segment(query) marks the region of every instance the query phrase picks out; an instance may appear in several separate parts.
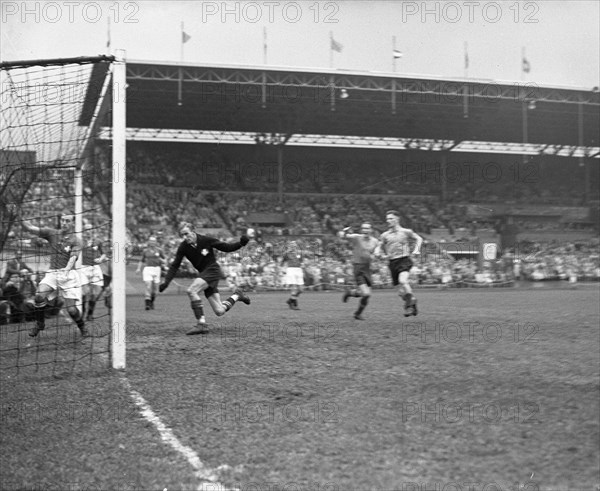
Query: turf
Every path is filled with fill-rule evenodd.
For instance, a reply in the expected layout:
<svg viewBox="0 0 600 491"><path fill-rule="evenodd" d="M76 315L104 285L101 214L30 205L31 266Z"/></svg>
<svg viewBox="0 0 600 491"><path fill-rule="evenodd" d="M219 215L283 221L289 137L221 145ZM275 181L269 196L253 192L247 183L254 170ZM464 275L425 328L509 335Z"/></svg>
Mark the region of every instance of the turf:
<svg viewBox="0 0 600 491"><path fill-rule="evenodd" d="M339 293L304 293L300 298L301 311L288 310L283 293L253 294L251 306L239 305L221 319L207 312L211 329L207 335L185 336L194 321L186 295L159 295L154 311L144 311L142 297L128 296L127 379L183 444L193 449L225 485L243 490L404 490L597 490L599 483L599 311L597 287L573 289L418 291L420 315L404 319L399 299L390 291L375 291L361 321L351 318L358 299L343 304ZM119 375L99 369L99 360L71 371L40 366L37 374L1 372L2 421L0 474L2 489L182 489L198 489L200 481L186 460L160 440L157 430L140 415ZM14 343L14 334L3 334L3 343ZM11 360L6 352L1 352L3 367ZM99 319L96 330L99 340L104 332Z"/></svg>

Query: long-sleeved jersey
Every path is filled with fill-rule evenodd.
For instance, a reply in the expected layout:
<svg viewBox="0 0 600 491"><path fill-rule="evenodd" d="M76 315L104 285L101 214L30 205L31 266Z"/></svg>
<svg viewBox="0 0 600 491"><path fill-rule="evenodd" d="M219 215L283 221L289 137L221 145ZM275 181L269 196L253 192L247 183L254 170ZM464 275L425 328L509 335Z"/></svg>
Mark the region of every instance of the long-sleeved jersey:
<svg viewBox="0 0 600 491"><path fill-rule="evenodd" d="M174 260L170 266L165 278L165 283L169 283L174 277L184 257L187 258L194 267L200 273L212 265L217 265L214 249L224 252L233 252L243 247L240 242L229 243L221 241L215 238L196 234L196 245L192 245L184 240L178 247Z"/></svg>
<svg viewBox="0 0 600 491"><path fill-rule="evenodd" d="M71 256L78 256L81 251L81 243L73 233L65 233L61 230L44 227L39 230L38 235L49 243L51 252L50 263L50 269L64 269L67 265Z"/></svg>

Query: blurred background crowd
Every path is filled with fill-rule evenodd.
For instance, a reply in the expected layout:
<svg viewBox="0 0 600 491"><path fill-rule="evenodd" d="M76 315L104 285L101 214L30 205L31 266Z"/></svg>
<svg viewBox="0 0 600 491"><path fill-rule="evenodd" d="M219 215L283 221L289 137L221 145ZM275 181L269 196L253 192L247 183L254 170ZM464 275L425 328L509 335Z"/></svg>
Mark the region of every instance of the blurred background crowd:
<svg viewBox="0 0 600 491"><path fill-rule="evenodd" d="M402 226L413 229L426 239L422 255L416 259L412 273L414 282L422 286L462 286L505 285L517 281L572 280L600 280L598 229L598 191L593 185L591 199L583 203L579 168L550 159L528 164L537 179L515 179L515 162L503 161L494 164L504 178L491 180L473 173L443 180L428 163L399 165L384 161L310 164L288 163L287 177L280 188L271 165L263 169L238 155L229 155L215 148L187 145L131 143L128 147L127 187L128 258L136 261L150 236L156 236L170 261L180 242L176 225L184 220L194 224L198 232L228 241L251 228L257 230L257 240L238 253L220 256L227 284L252 289L283 289L284 254L293 248L302 255L306 286L316 289L338 288L353 282L350 246L336 234L344 227L370 222L377 236L386 229L385 212L391 208L400 211ZM53 177L31 188L23 212L41 226L57 226L57 210L72 208L73 177L58 170ZM100 182L101 171L86 181L83 223L94 238L109 240L109 201ZM45 242L27 235L16 227L12 234L14 250L23 250L25 259L36 255ZM375 257L373 264L375 286L385 287L391 283L386 261ZM106 168L107 152L97 149L97 169ZM497 254L483 254L481 247L488 242L497 244ZM184 261L180 275L194 276L191 266ZM428 169L424 175L418 168ZM453 244L452 250L442 246Z"/></svg>

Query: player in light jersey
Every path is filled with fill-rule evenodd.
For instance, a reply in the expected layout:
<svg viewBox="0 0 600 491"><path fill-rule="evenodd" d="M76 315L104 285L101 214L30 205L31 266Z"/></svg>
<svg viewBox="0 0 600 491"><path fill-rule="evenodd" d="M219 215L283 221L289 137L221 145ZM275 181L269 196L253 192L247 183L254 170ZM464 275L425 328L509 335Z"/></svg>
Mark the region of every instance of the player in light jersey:
<svg viewBox="0 0 600 491"><path fill-rule="evenodd" d="M45 330L45 309L48 301L52 300L60 294L64 298L65 306L69 315L75 321L83 337L88 335L81 312L81 289L79 276L74 268L81 250L81 244L73 232L75 219L74 214L65 211L60 218L60 229L33 226L29 221L23 221L22 225L25 230L47 240L51 251L50 260L50 267L38 286L35 297L35 311L36 325L29 331L29 336L36 337L40 331Z"/></svg>
<svg viewBox="0 0 600 491"><path fill-rule="evenodd" d="M161 268L165 263L166 259L162 249L158 246L156 237L152 236L148 239L147 247L143 250L141 258L136 271L138 274L142 269L142 278L145 285L145 310L154 309L154 302L159 284L161 279Z"/></svg>
<svg viewBox="0 0 600 491"><path fill-rule="evenodd" d="M370 223L363 223L361 226L361 234L356 234L352 233L349 227L343 230L340 236L351 241L353 248L353 269L354 277L357 287L346 291L343 296L343 302L347 302L350 297L359 297L361 298L358 308L354 314L354 318L358 320L364 320L361 314L367 306L371 292L372 283L370 266L372 256L379 245L379 241L372 235L372 227Z"/></svg>
<svg viewBox="0 0 600 491"><path fill-rule="evenodd" d="M411 230L401 227L399 223L399 213L395 210L391 210L386 213L386 219L389 229L380 236L381 246L389 261L389 267L391 274L393 285L398 287L398 293L405 301L405 317L417 315L417 301L413 294L409 281L410 270L413 264L410 256L420 254L420 250L423 240L420 236ZM416 242L414 248L411 248L411 242Z"/></svg>

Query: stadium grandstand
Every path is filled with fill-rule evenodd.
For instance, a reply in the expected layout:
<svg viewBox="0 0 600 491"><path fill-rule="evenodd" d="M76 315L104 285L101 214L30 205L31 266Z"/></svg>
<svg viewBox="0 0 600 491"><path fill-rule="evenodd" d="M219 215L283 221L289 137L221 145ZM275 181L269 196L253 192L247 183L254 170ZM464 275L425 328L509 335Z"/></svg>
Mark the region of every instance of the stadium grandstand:
<svg viewBox="0 0 600 491"><path fill-rule="evenodd" d="M470 277L517 247L542 249L564 242L591 244L598 232L600 146L598 141L600 98L597 89L546 87L530 83L503 83L490 80L409 78L389 74L233 66L203 66L167 63L131 62L127 64L127 133L128 227L134 255L151 234L158 234L165 245L175 245L175 223L192 219L209 234L227 238L252 225L261 231L263 244L275 245L291 238L328 244L336 241L336 233L345 226L371 220L377 230L383 230L385 209L401 209L402 223L426 237L428 252L447 250L452 258L477 262ZM100 130L95 156L106 164L108 148L102 142L110 133ZM581 266L581 277L597 277L598 259ZM256 275L279 256L267 255L245 275ZM442 274L423 264L432 282L440 282ZM483 244L494 244L493 254L482 255ZM510 270L489 274L502 280ZM342 262L333 269L346 270ZM573 245L575 256L580 245Z"/></svg>
<svg viewBox="0 0 600 491"><path fill-rule="evenodd" d="M513 267L491 265L518 250L539 250L568 241L575 256L580 247L593 243L598 232L600 171L599 120L600 96L597 90L539 86L532 83L505 83L488 80L411 78L382 73L232 66L214 66L133 61L127 63L127 227L130 255L135 256L150 235L157 235L164 246L174 252L177 222L192 221L207 234L227 238L251 226L259 229L263 249L257 264L243 266L246 281L274 287L280 284L261 272L281 260L280 245L291 239L320 244L315 259L323 259L327 251L336 251L329 266L313 277L334 277L337 284L349 280L347 254L336 235L343 227L370 220L381 233L386 209L399 208L403 223L424 237L433 262L454 259L475 263L469 276L472 281L481 270L502 282L514 273ZM82 187L88 213L83 224L108 223L110 192L104 179L112 166L107 97L100 108L91 168ZM73 180L55 178L33 186L31 203L41 203L35 213L52 221L48 207L57 203L40 199L44 196L72 196ZM103 75L102 68L91 71L87 91L81 107L80 125L91 119ZM430 266L423 255L423 276L432 283L442 283L440 268ZM597 278L598 258L579 265L580 277ZM559 270L548 277L565 276ZM457 281L465 275L451 275Z"/></svg>

